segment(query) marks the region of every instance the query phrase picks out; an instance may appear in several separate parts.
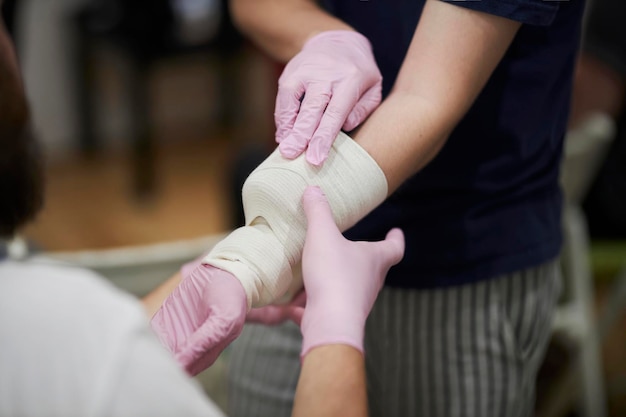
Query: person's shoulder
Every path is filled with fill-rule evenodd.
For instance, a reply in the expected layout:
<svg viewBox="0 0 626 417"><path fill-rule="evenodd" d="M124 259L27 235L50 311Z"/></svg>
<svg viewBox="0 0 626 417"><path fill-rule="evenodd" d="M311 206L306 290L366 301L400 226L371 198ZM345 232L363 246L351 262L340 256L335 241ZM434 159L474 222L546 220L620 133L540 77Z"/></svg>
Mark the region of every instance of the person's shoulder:
<svg viewBox="0 0 626 417"><path fill-rule="evenodd" d="M0 263L0 275L4 278L0 281L0 285L6 285L8 281L13 287L21 284L30 286L35 284L40 288L53 290L57 288L74 287L77 291L72 291L68 294L79 292L83 295L89 295L94 291L112 296L126 295L126 293L117 288L101 276L93 271L77 266L43 257L34 257L26 260L14 261L10 260Z"/></svg>
<svg viewBox="0 0 626 417"><path fill-rule="evenodd" d="M91 271L41 258L24 261L0 261L0 332L3 336L3 347L0 351L0 385L8 388L0 393L0 415L85 415L98 409L101 415L124 416L169 416L174 415L223 417L218 408L207 399L196 382L188 377L172 359L169 352L160 344L148 325L148 319L138 300L115 287L103 278ZM22 401L25 397L38 401Z"/></svg>
<svg viewBox="0 0 626 417"><path fill-rule="evenodd" d="M6 260L0 263L0 268L3 278L8 278L9 280L20 279L32 281L36 281L43 285L53 283L78 281L94 283L99 281L100 277L95 273L89 270L66 263L43 257L33 257L21 260Z"/></svg>
<svg viewBox="0 0 626 417"><path fill-rule="evenodd" d="M34 320L41 318L48 320L52 317L66 318L73 322L80 321L82 317L91 317L108 314L111 320L117 316L134 317L140 320L145 320L145 316L138 301L130 295L117 288L93 271L43 258L34 258L24 261L5 261L0 264L0 297L2 301L3 309L18 309L14 312L25 318L30 317ZM25 306L33 307L27 310Z"/></svg>

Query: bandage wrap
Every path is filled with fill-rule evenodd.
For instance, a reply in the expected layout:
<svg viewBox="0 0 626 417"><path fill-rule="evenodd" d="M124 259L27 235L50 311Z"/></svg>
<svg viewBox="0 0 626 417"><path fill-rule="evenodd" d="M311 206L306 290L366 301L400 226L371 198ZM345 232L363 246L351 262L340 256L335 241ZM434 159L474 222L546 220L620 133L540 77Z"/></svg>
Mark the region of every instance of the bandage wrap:
<svg viewBox="0 0 626 417"><path fill-rule="evenodd" d="M301 287L301 279L294 280L293 268L298 268L306 234L306 220L301 201L304 190L308 185L318 185L325 193L338 226L342 231L352 226L383 201L387 194L387 183L383 172L369 154L344 133L340 133L334 142L328 158L322 167L314 166L305 161L304 154L293 160L287 160L276 150L250 174L243 187L243 202L246 226L237 229L216 245L202 262L229 271L240 280L247 294L249 307L257 307L275 302L287 292L291 294Z"/></svg>

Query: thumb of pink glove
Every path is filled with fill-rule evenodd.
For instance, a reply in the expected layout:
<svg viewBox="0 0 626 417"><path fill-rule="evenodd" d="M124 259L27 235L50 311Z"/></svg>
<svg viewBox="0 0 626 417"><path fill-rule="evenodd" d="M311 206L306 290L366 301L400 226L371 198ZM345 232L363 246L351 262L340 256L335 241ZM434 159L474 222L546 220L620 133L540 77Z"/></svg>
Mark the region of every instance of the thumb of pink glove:
<svg viewBox="0 0 626 417"><path fill-rule="evenodd" d="M247 299L242 285L232 274L212 266L200 264L190 274L183 268L183 280L179 285L167 298L150 322L151 326L163 345L167 347L182 367L191 375L196 375L210 366L224 349L241 333L247 312Z"/></svg>
<svg viewBox="0 0 626 417"><path fill-rule="evenodd" d="M366 37L356 31L346 30L324 31L314 36L306 42L301 51L289 61L280 77L275 109L276 137L282 156L291 159L296 158L306 149L306 158L309 163L320 166L327 157L332 144L342 127L347 131L354 129L367 118L380 103L382 95L382 77L375 60L370 43Z"/></svg>
<svg viewBox="0 0 626 417"><path fill-rule="evenodd" d="M329 344L344 344L352 346L363 352L363 339L365 323L390 267L402 259L404 251L404 235L400 229L391 229L385 240L378 242L355 242L345 239L336 226L328 203L324 195L318 187L307 187L303 197L303 202L308 224L302 262L304 284L307 295L307 302L301 325L303 337L302 358L314 347Z"/></svg>

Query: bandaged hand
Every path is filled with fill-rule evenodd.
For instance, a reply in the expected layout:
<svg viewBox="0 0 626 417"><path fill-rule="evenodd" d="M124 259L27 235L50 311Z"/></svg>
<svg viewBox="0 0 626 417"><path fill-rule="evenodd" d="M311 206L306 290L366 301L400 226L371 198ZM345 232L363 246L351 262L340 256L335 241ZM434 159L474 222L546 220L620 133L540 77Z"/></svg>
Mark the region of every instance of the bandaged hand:
<svg viewBox="0 0 626 417"><path fill-rule="evenodd" d="M390 267L402 259L404 251L404 237L401 229L392 229L387 235L385 241L375 242L350 241L345 239L335 224L329 204L320 189L316 187L308 187L304 194L303 203L308 225L302 261L304 285L307 294L306 307L302 318L301 327L303 342L301 357L303 357L314 347L331 344L346 344L363 352L363 339L365 323Z"/></svg>
<svg viewBox="0 0 626 417"><path fill-rule="evenodd" d="M347 135L340 133L332 145L327 163L318 168L306 163L303 155L293 160L286 160L276 151L251 174L244 185L243 198L246 226L237 229L212 248L208 255L200 260L201 266L192 265L182 267L182 283L170 294L152 319L151 325L163 343L189 373L196 374L211 364L225 347L240 333L248 311L252 308L264 307L283 299L291 300L303 287L298 271L306 234L306 220L301 201L304 190L310 184L319 185L324 189L336 222L341 230L349 228L383 201L387 193L386 177L374 160ZM268 309L264 317L256 316L257 320L265 319L284 310ZM255 312L248 317L253 321Z"/></svg>
<svg viewBox="0 0 626 417"><path fill-rule="evenodd" d="M372 111L380 104L382 91L382 77L375 61L369 41L358 32L347 30L334 30L320 33L308 40L298 54L289 61L280 77L275 109L276 137L281 154L287 158L292 159L300 155L306 148L306 160L315 165L320 165L326 160L331 144L341 129L351 131L367 118Z"/></svg>

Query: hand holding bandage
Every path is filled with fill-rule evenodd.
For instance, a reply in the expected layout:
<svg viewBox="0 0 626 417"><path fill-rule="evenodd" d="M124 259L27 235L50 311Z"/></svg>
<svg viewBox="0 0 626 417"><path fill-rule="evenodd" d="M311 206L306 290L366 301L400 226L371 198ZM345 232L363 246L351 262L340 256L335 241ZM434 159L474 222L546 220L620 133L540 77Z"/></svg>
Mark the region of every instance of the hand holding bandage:
<svg viewBox="0 0 626 417"><path fill-rule="evenodd" d="M292 159L306 151L306 158L309 163L316 165L322 165L328 156L334 139L341 129L351 131L363 122L380 104L382 95L382 76L377 66L371 45L367 38L360 33L350 30L331 30L322 32L310 38L305 44L300 52L289 61L279 79L275 110L276 136L280 151L285 158Z"/></svg>
<svg viewBox="0 0 626 417"><path fill-rule="evenodd" d="M363 352L363 338L366 319L371 311L389 269L403 258L405 245L403 232L396 228L389 231L385 240L376 242L356 241L349 241L341 234L332 217L328 202L319 188L310 186L304 193L303 204L308 224L302 263L305 290L307 295L306 305L301 321L303 340L301 355L303 357L311 350L317 347L332 344L341 344L351 346Z"/></svg>
<svg viewBox="0 0 626 417"><path fill-rule="evenodd" d="M302 282L293 282L300 274L292 273L292 269L299 266L306 234L306 219L300 199L308 185L318 185L326 195L336 223L342 232L352 226L382 202L387 196L387 184L384 174L369 154L344 133L340 133L334 142L327 161L321 168L308 164L302 156L294 160L283 159L277 150L252 172L243 186L243 202L246 226L236 230L218 244L205 258L203 262L230 272L240 280L246 292L249 307L259 307L276 301L289 290L292 297L302 286Z"/></svg>
<svg viewBox="0 0 626 417"><path fill-rule="evenodd" d="M384 281L389 268L402 260L405 246L403 232L399 229L393 229L388 232L385 240L376 242L356 241L348 241L338 229L325 196L318 187L308 187L304 193L302 201L307 221L307 229L302 262L304 286L306 291L306 301L304 290L289 305L273 305L251 310L248 316L248 321L266 324L277 324L289 319L300 325L303 337L302 358L316 347L334 344L347 345L363 352L363 339L365 323Z"/></svg>
<svg viewBox="0 0 626 417"><path fill-rule="evenodd" d="M347 135L340 133L333 145L327 161L322 167L312 166L301 156L293 160L286 160L276 151L251 174L244 185L243 198L246 226L237 229L215 246L202 262L204 264L191 273L168 298L150 323L164 345L170 349L177 359L190 373L194 374L209 366L217 357L223 348L241 332L246 312L252 307L258 307L272 303L287 293L294 295L302 286L302 282L294 282L292 269L299 264L306 234L306 219L301 203L302 194L308 185L318 185L325 193L337 224L342 231L352 226L384 200L387 193L387 184L384 174L372 158Z"/></svg>

